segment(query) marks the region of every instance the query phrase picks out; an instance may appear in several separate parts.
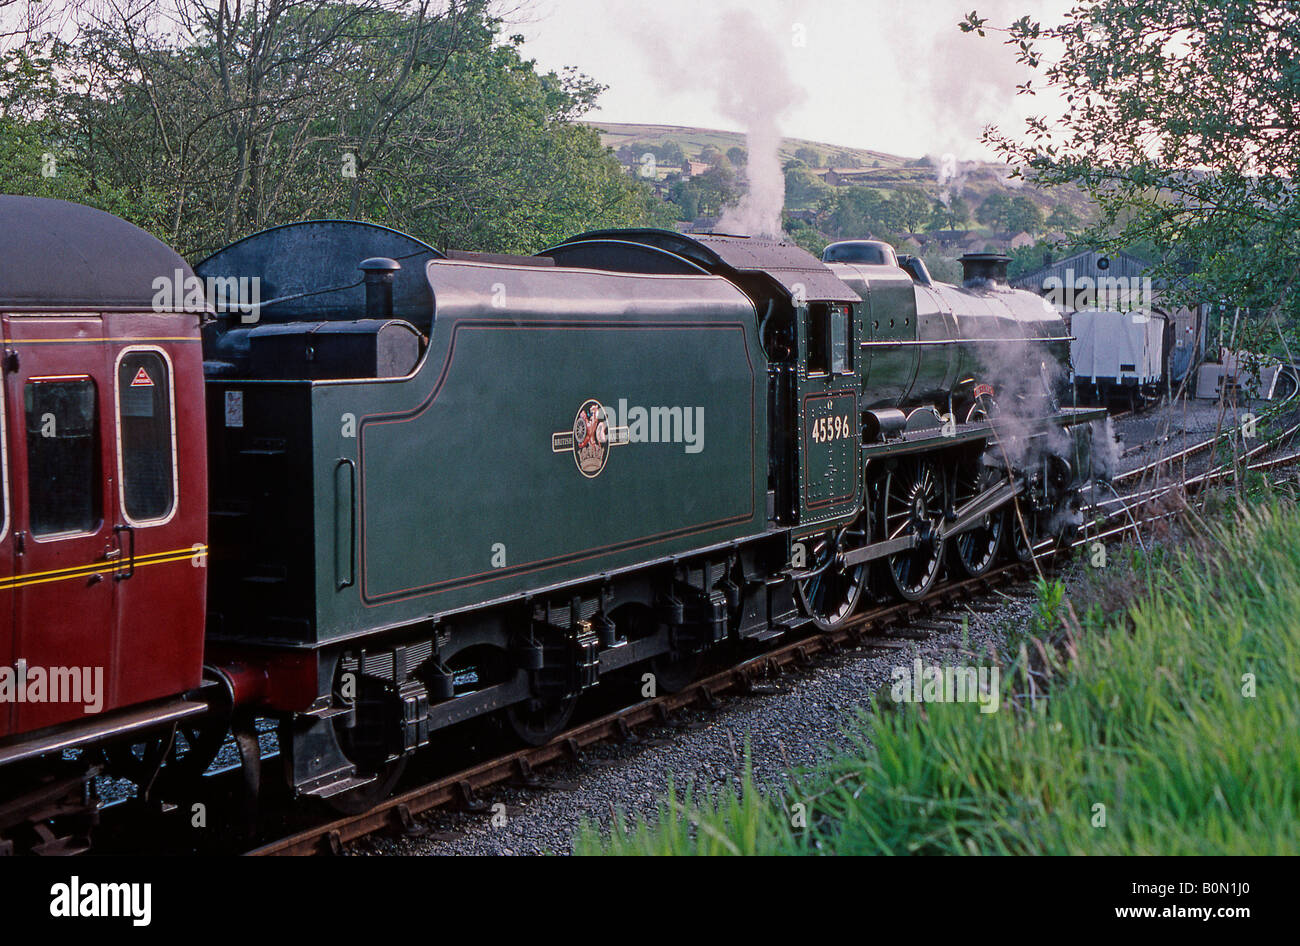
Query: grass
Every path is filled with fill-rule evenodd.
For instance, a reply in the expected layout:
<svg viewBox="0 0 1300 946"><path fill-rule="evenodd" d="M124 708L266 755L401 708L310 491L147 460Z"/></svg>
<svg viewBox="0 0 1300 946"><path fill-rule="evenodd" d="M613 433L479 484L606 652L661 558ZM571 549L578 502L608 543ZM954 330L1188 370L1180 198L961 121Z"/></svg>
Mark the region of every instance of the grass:
<svg viewBox="0 0 1300 946"><path fill-rule="evenodd" d="M1074 602L1051 582L1042 585L1031 631L1020 635L1003 659L1001 710L985 715L970 703L897 704L876 698L850 731L855 748L812 772L797 773L794 790L760 793L746 772L740 789L701 795L671 791L654 822L618 823L608 836L587 824L575 840L576 853L775 854L1294 854L1300 851L1300 566L1300 509L1269 498L1263 502L1225 504L1210 524L1201 519L1183 547L1154 554L1116 555L1109 578L1132 583L1121 611L1110 611L1082 595Z"/></svg>

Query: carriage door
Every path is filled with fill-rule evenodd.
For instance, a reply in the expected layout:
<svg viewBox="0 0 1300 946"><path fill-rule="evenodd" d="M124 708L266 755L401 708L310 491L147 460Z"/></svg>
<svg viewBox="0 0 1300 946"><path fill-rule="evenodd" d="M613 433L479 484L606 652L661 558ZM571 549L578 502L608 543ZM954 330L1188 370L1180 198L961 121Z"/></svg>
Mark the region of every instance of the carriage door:
<svg viewBox="0 0 1300 946"><path fill-rule="evenodd" d="M198 344L174 340L194 333L195 316L182 314L109 313L105 317L113 339L109 354L114 405L112 426L119 477L113 489L125 566L117 581L117 623L120 639L119 695L124 703L137 703L181 692L198 685L202 655L205 570L201 552L207 513L201 486L194 479L203 474L193 447L205 437Z"/></svg>
<svg viewBox="0 0 1300 946"><path fill-rule="evenodd" d="M805 309L804 328L800 340L801 358L799 399L801 421L800 524L839 518L853 511L857 505L859 445L858 376L855 369L856 327L855 307L841 303L809 302Z"/></svg>
<svg viewBox="0 0 1300 946"><path fill-rule="evenodd" d="M115 473L111 429L111 398L101 320L95 315L48 317L6 316L5 321L5 383L11 488L10 507L13 550L14 663L22 662L23 698L14 703L15 731L27 731L69 720L79 720L113 706L116 629L113 622L115 585L124 549L114 529L112 493Z"/></svg>
<svg viewBox="0 0 1300 946"><path fill-rule="evenodd" d="M9 447L9 427L6 408L7 400L4 384L0 383L0 672L14 668L14 567L13 529L10 504ZM14 702L6 698L0 705L0 740L13 731Z"/></svg>

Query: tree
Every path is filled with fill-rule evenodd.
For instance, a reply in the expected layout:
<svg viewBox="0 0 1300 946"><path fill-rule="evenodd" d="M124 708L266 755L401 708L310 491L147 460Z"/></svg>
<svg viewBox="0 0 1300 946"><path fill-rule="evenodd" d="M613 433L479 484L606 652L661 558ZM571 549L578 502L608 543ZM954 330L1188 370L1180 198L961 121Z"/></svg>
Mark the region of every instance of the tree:
<svg viewBox="0 0 1300 946"><path fill-rule="evenodd" d="M1010 213L1010 199L1007 194L999 191L987 195L976 210L976 221L997 230L1007 229L1007 220Z"/></svg>
<svg viewBox="0 0 1300 946"><path fill-rule="evenodd" d="M812 147L805 146L797 149L794 154L795 158L803 162L808 166L814 168L820 168L824 159L822 152Z"/></svg>
<svg viewBox="0 0 1300 946"><path fill-rule="evenodd" d="M57 152L59 176L55 185L34 176L4 182L7 191L33 194L57 186L64 196L120 213L188 254L200 255L259 228L310 217L347 217L383 221L443 247L528 252L590 226L672 222L672 214L645 184L627 175L593 130L576 120L592 107L603 87L574 71L541 73L521 53L522 37L501 37L501 24L487 12L486 0L463 0L438 9L428 0L272 0L241 8L218 0L172 0L167 17L149 0L81 7L74 40L48 35L0 61L0 120L17 130L5 137L29 150Z"/></svg>
<svg viewBox="0 0 1300 946"><path fill-rule="evenodd" d="M1046 226L1052 229L1067 232L1071 231L1078 227L1081 221L1077 214L1068 204L1060 203L1055 206L1046 221Z"/></svg>
<svg viewBox="0 0 1300 946"><path fill-rule="evenodd" d="M1009 251L1011 261L1008 265L1008 276L1013 279L1025 274L1039 269L1046 265L1051 253L1050 246L1040 243L1029 246L1025 246Z"/></svg>
<svg viewBox="0 0 1300 946"><path fill-rule="evenodd" d="M700 214L700 185L691 181L678 181L671 186L668 193L668 201L677 208L677 219L685 221L695 220Z"/></svg>
<svg viewBox="0 0 1300 946"><path fill-rule="evenodd" d="M1013 232L1026 232L1032 235L1041 232L1044 222L1043 212L1033 200L1023 195L1017 195L1009 199L1005 217L1007 229Z"/></svg>
<svg viewBox="0 0 1300 946"><path fill-rule="evenodd" d="M1022 174L1048 185L1075 181L1097 201L1100 218L1087 234L1093 242L1111 247L1148 242L1162 251L1153 275L1174 278L1173 301L1219 301L1267 310L1278 304L1300 317L1300 191L1300 56L1300 5L1284 0L1094 0L1077 4L1058 21L1043 23L1026 16L999 30L1018 55L1066 105L1060 120L1033 117L1020 135L992 128L985 138ZM983 36L994 29L974 12L960 26Z"/></svg>
<svg viewBox="0 0 1300 946"><path fill-rule="evenodd" d="M825 236L816 229L809 227L794 229L791 235L795 243L815 256L820 257L828 242Z"/></svg>
<svg viewBox="0 0 1300 946"><path fill-rule="evenodd" d="M953 230L963 228L970 218L970 210L964 199L959 196L953 195L946 204L941 201L934 202L928 227L931 230Z"/></svg>
<svg viewBox="0 0 1300 946"><path fill-rule="evenodd" d="M748 155L747 151L744 147L736 146L731 146L726 152L726 156L733 167L740 167L746 165L748 161Z"/></svg>
<svg viewBox="0 0 1300 946"><path fill-rule="evenodd" d="M889 214L896 227L909 232L915 232L921 228L923 222L929 217L931 209L931 201L924 191L911 185L898 188L890 199L888 208Z"/></svg>
<svg viewBox="0 0 1300 946"><path fill-rule="evenodd" d="M670 139L664 142L655 152L657 158L661 163L677 167L684 167L688 161L680 142Z"/></svg>
<svg viewBox="0 0 1300 946"><path fill-rule="evenodd" d="M837 238L863 238L883 232L886 201L877 189L861 186L851 186L838 189L829 201L825 212L827 232Z"/></svg>
<svg viewBox="0 0 1300 946"><path fill-rule="evenodd" d="M802 207L816 203L832 193L833 189L828 186L813 172L805 168L792 168L785 172L785 195L787 205Z"/></svg>

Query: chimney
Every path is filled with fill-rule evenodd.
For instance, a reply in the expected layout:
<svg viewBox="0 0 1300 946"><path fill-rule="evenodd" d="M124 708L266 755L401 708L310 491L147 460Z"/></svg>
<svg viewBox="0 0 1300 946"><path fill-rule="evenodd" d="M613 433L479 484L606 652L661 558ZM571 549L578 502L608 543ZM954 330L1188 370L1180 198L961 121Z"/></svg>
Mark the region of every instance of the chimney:
<svg viewBox="0 0 1300 946"><path fill-rule="evenodd" d="M366 319L391 319L393 312L393 284L396 272L402 268L396 260L389 258L377 257L364 260L358 265L364 274L366 305Z"/></svg>
<svg viewBox="0 0 1300 946"><path fill-rule="evenodd" d="M963 268L963 285L968 286L990 282L1003 285L1008 284L1007 269L1011 257L998 253L966 253L959 260Z"/></svg>

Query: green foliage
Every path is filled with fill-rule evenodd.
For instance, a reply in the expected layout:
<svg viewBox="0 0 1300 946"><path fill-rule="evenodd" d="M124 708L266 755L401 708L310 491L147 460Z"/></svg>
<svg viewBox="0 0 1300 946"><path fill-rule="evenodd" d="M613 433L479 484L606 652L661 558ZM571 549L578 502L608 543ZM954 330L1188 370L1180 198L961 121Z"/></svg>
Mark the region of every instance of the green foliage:
<svg viewBox="0 0 1300 946"><path fill-rule="evenodd" d="M1056 578L1049 579L1039 575L1034 580L1033 584L1036 594L1034 609L1034 629L1037 634L1043 636L1054 634L1061 620L1066 588L1063 582Z"/></svg>
<svg viewBox="0 0 1300 946"><path fill-rule="evenodd" d="M1049 228L1065 232L1073 231L1080 225L1081 221L1077 213L1067 204L1062 203L1055 206L1044 224Z"/></svg>
<svg viewBox="0 0 1300 946"><path fill-rule="evenodd" d="M795 154L795 158L812 168L819 168L823 166L824 157L821 151L814 148L804 146L796 149Z"/></svg>
<svg viewBox="0 0 1300 946"><path fill-rule="evenodd" d="M1010 195L999 192L989 195L981 204L976 213L976 219L980 222L998 229L1015 233L1023 231L1033 234L1041 231L1044 224L1043 213L1036 203L1025 195Z"/></svg>
<svg viewBox="0 0 1300 946"><path fill-rule="evenodd" d="M5 191L20 193L50 192L117 212L193 256L267 226L316 216L377 220L443 246L526 253L592 226L670 223L671 215L648 187L625 173L594 130L577 121L594 103L602 87L577 72L541 73L521 54L521 37L504 37L485 0L471 0L434 15L427 4L397 0L274 2L250 9L179 0L188 29L177 31L143 15L125 25L86 12L73 22L76 38L47 37L0 61L0 120L6 124L0 166ZM48 151L59 157L54 182L28 172L32 156Z"/></svg>
<svg viewBox="0 0 1300 946"><path fill-rule="evenodd" d="M954 230L964 228L970 218L971 211L966 201L961 196L955 195L950 197L947 203L937 200L933 203L928 229L933 230Z"/></svg>
<svg viewBox="0 0 1300 946"><path fill-rule="evenodd" d="M797 245L819 258L828 243L819 231L806 226L792 229L789 231L791 238Z"/></svg>
<svg viewBox="0 0 1300 946"><path fill-rule="evenodd" d="M769 801L765 812L716 805L691 808L686 831L681 815L665 829L642 827L633 841L613 840L615 850L706 852L688 839L708 837L707 849L850 854L1293 854L1300 850L1300 729L1300 635L1293 616L1300 611L1300 509L1270 500L1238 505L1230 516L1201 528L1197 540L1176 551L1112 563L1120 578L1144 590L1115 616L1094 607L1063 637L1043 633L1058 627L1064 601L1054 583L1041 583L1036 618L1038 631L1002 677L1002 708L986 715L970 703L878 704L861 721L854 751L842 753L778 805ZM799 801L809 805L807 830L790 829L786 811ZM601 847L589 834L584 850Z"/></svg>
<svg viewBox="0 0 1300 946"><path fill-rule="evenodd" d="M1067 103L1062 119L1032 118L1021 136L993 128L986 138L1023 174L1048 185L1070 181L1086 190L1101 208L1089 239L1112 249L1143 243L1159 249L1154 275L1172 281L1171 302L1185 304L1224 300L1260 312L1243 328L1242 347L1263 347L1281 331L1292 335L1290 346L1296 351L1295 321L1300 315L1300 192L1300 127L1293 114L1300 95L1300 6L1286 0L1094 0L1077 4L1058 21L1045 23L1026 16L1000 31L1019 58ZM983 36L995 29L974 12L960 26Z"/></svg>
<svg viewBox="0 0 1300 946"><path fill-rule="evenodd" d="M794 209L818 205L822 201L833 195L833 188L827 185L814 173L804 168L793 167L785 172L785 193L786 207Z"/></svg>
<svg viewBox="0 0 1300 946"><path fill-rule="evenodd" d="M911 232L920 230L925 220L929 217L931 209L931 201L921 189L913 186L905 186L897 189L889 200L885 208L887 220L899 229Z"/></svg>
<svg viewBox="0 0 1300 946"><path fill-rule="evenodd" d="M1041 242L1030 246L1024 246L1008 251L1011 261L1008 266L1008 276L1013 279L1042 267L1045 263L1045 255L1052 253L1056 248Z"/></svg>
<svg viewBox="0 0 1300 946"><path fill-rule="evenodd" d="M686 180L680 180L671 185L668 194L669 201L679 209L679 219L692 220L699 216L719 216L726 207L735 204L740 198L742 188L736 174L728 162L724 162L703 173Z"/></svg>

